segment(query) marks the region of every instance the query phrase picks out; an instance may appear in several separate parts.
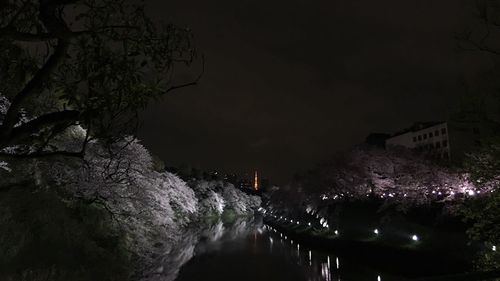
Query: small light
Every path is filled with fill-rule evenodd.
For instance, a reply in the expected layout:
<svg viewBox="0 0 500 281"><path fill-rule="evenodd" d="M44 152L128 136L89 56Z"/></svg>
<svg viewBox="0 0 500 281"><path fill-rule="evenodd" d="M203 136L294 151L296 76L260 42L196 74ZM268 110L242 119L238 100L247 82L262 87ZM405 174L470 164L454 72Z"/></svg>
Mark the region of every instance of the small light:
<svg viewBox="0 0 500 281"><path fill-rule="evenodd" d="M381 281L381 276L379 274L377 277L377 281Z"/></svg>
<svg viewBox="0 0 500 281"><path fill-rule="evenodd" d="M475 194L476 193L472 190L469 190L468 193L469 196L474 196Z"/></svg>
<svg viewBox="0 0 500 281"><path fill-rule="evenodd" d="M416 235L413 235L412 238L413 241L418 241L419 239L420 238Z"/></svg>
<svg viewBox="0 0 500 281"><path fill-rule="evenodd" d="M492 251L496 251L497 249L495 245L492 246Z"/></svg>
<svg viewBox="0 0 500 281"><path fill-rule="evenodd" d="M296 223L298 226L300 224L298 220Z"/></svg>
<svg viewBox="0 0 500 281"><path fill-rule="evenodd" d="M378 235L379 233L378 229L374 229L374 233Z"/></svg>
<svg viewBox="0 0 500 281"><path fill-rule="evenodd" d="M339 234L338 230L336 230L334 231L335 235L339 235Z"/></svg>
<svg viewBox="0 0 500 281"><path fill-rule="evenodd" d="M308 226L311 226L311 223L309 221Z"/></svg>

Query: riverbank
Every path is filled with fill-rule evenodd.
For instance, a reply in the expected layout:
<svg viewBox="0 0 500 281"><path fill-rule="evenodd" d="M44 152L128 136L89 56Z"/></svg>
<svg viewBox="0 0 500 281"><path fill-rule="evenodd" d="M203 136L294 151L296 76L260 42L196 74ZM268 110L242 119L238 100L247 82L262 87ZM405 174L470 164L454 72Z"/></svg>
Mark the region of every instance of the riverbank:
<svg viewBox="0 0 500 281"><path fill-rule="evenodd" d="M338 233L337 235L306 225L298 225L295 223L283 223L283 220L272 218L268 216L264 218L264 222L274 230L280 233L295 243L316 249L327 250L334 251L340 255L347 258L355 259L360 262L397 275L402 275L409 278L416 278L434 276L439 275L460 274L472 271L473 266L471 257L465 256L456 256L454 251L446 251L441 248L432 249L425 241L408 241L408 245L391 245L382 241L376 237L370 240L355 240Z"/></svg>

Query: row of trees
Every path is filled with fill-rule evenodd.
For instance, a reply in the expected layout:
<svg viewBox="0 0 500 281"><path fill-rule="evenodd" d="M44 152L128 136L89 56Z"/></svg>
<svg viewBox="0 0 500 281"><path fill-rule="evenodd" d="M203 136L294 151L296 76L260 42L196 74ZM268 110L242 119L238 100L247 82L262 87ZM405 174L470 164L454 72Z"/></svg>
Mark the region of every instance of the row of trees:
<svg viewBox="0 0 500 281"><path fill-rule="evenodd" d="M0 0L0 146L0 229L0 280L126 280L133 276L137 279L145 272L154 272L159 257L172 251L183 235L183 228L197 222L207 214L219 215L227 211L240 215L250 214L260 203L260 198L247 195L225 182L197 181L187 183L175 175L161 170L145 148L133 137L138 124L138 112L150 102L183 87L194 85L199 81L199 74L187 81L179 81L176 72L198 60L189 29L155 22L146 15L143 2L122 0Z"/></svg>
<svg viewBox="0 0 500 281"><path fill-rule="evenodd" d="M474 196L487 193L493 189L493 185L475 185L471 179L469 173L436 163L410 150L404 148L389 150L367 145L361 145L348 152L342 153L328 160L324 161L309 171L296 177L295 181L291 183L290 193L299 193L291 195L297 203L318 205L337 200L363 200L373 198L384 198L392 201L397 200L402 208L414 205L421 205L436 201L450 201L469 196ZM284 202L290 200L286 199L278 199ZM285 191L281 196L288 196Z"/></svg>
<svg viewBox="0 0 500 281"><path fill-rule="evenodd" d="M130 137L110 145L104 145L96 139L88 143L83 161L76 158L47 158L30 161L9 162L10 171L2 171L2 177L9 176L11 180L1 185L3 199L1 206L0 227L5 230L1 234L0 277L16 279L28 274L27 280L92 280L104 278L108 280L126 280L136 274L152 271L151 267L158 263L158 258L171 251L180 240L187 227L195 227L209 216L213 219L227 212L237 216L251 215L260 204L260 198L246 194L228 183L220 181L194 181L187 183L177 176L168 172L155 170L152 155L135 139ZM62 137L57 139L58 147L67 148L84 139L87 134L83 128L75 126L65 131ZM79 254L70 267L66 262L72 253ZM102 267L105 262L111 263Z"/></svg>

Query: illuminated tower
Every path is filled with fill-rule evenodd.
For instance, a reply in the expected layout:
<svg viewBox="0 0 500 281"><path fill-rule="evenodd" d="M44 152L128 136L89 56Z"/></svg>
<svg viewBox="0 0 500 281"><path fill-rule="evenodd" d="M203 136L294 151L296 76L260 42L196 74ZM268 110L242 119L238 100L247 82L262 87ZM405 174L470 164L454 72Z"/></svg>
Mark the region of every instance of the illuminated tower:
<svg viewBox="0 0 500 281"><path fill-rule="evenodd" d="M254 181L254 185L253 186L255 191L258 191L259 190L258 175L257 171L255 171Z"/></svg>

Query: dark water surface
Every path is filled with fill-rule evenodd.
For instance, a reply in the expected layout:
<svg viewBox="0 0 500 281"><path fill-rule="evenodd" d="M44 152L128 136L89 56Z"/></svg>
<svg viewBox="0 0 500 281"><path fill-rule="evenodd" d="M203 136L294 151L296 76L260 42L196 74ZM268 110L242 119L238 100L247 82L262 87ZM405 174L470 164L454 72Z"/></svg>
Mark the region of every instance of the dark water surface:
<svg viewBox="0 0 500 281"><path fill-rule="evenodd" d="M231 225L220 228L215 237L205 237L196 245L193 258L183 265L177 277L176 281L208 281L212 280L223 281L269 280L276 281L329 280L340 281L388 281L403 280L403 278L389 275L372 268L358 264L353 260L346 259L331 252L321 252L296 243L284 235L257 221L238 223L237 227Z"/></svg>

